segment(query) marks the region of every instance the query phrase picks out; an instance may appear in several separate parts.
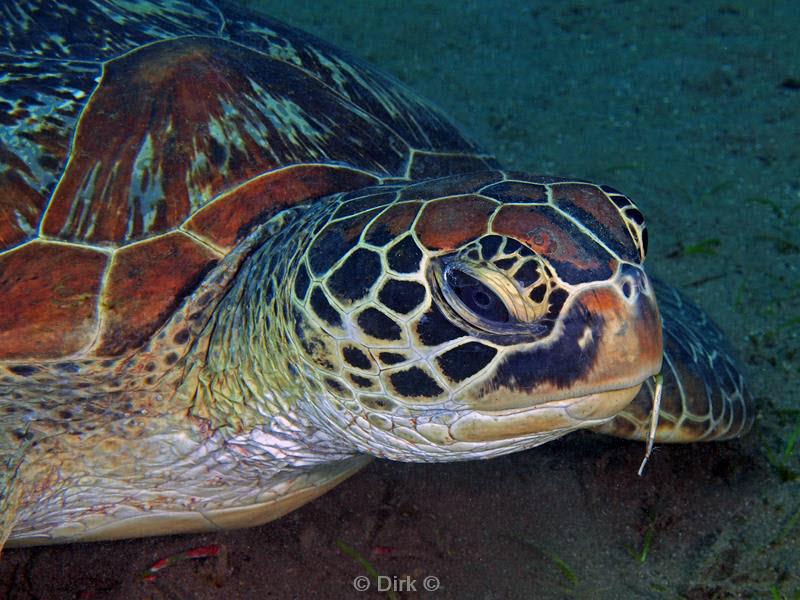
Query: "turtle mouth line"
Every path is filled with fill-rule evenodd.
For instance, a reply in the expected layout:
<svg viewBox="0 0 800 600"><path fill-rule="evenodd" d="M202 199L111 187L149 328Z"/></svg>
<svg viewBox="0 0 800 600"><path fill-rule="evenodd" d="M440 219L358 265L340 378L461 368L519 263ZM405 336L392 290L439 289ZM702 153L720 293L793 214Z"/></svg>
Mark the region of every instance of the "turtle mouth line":
<svg viewBox="0 0 800 600"><path fill-rule="evenodd" d="M523 409L513 409L502 411L473 411L461 418L450 427L450 433L456 440L468 442L481 442L502 440L537 434L546 434L551 435L555 432L566 433L576 429L593 427L608 421L630 404L639 391L643 383L639 382L633 386L597 392L582 396L554 400Z"/></svg>

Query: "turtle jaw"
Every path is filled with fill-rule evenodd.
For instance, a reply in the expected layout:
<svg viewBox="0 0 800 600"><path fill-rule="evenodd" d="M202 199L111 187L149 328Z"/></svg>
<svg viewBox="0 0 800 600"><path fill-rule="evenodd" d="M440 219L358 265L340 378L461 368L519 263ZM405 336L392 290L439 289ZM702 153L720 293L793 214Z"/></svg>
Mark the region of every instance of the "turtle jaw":
<svg viewBox="0 0 800 600"><path fill-rule="evenodd" d="M542 438L542 443L549 440L577 429L591 427L604 423L626 408L640 390L642 383L630 387L594 393L579 397L569 398L542 403L531 408L493 412L485 411L473 411L465 415L450 426L449 432L453 440L464 442L485 442L507 440L522 438Z"/></svg>

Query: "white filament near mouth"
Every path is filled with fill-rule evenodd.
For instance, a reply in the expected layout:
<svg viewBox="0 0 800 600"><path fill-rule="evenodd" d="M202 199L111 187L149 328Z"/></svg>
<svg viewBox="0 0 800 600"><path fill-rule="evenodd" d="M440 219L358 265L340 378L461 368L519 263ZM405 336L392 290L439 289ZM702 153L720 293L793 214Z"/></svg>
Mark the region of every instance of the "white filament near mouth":
<svg viewBox="0 0 800 600"><path fill-rule="evenodd" d="M638 471L638 476L641 477L646 464L652 452L655 438L660 408L663 386L663 376L660 372L653 376L655 383L655 389L652 413L650 427L647 440L646 452Z"/></svg>

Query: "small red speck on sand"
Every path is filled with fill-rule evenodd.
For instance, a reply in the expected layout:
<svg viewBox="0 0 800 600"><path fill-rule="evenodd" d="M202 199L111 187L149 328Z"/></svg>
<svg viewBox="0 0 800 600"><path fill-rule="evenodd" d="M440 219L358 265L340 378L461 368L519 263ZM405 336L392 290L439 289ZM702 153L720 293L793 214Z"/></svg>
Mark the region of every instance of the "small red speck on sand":
<svg viewBox="0 0 800 600"><path fill-rule="evenodd" d="M187 558L198 558L213 557L218 555L221 549L220 545L213 544L215 545L204 546L206 547L200 547L190 550L186 554Z"/></svg>

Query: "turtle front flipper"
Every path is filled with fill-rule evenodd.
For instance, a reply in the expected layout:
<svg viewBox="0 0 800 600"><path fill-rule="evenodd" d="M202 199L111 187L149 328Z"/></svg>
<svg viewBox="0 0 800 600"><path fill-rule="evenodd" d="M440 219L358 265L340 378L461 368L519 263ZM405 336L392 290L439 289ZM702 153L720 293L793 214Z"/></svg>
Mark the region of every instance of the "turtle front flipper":
<svg viewBox="0 0 800 600"><path fill-rule="evenodd" d="M705 313L691 303L675 289L651 277L657 297L663 324L664 357L662 370L663 389L655 441L661 443L681 443L722 440L740 436L748 431L754 420L754 405L730 346L720 330ZM645 440L648 436L654 402L655 384L651 377L643 386L631 404L613 419L593 430L626 439Z"/></svg>

